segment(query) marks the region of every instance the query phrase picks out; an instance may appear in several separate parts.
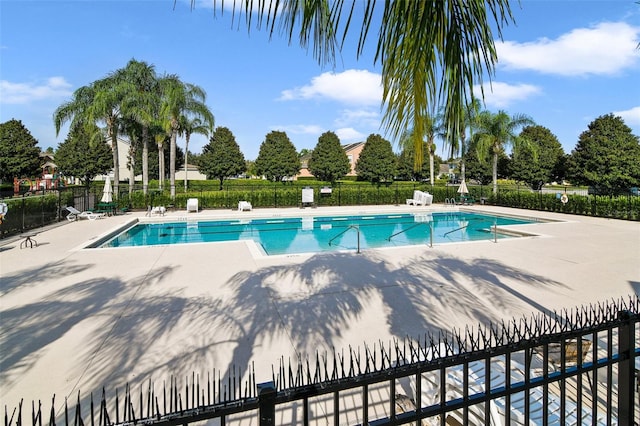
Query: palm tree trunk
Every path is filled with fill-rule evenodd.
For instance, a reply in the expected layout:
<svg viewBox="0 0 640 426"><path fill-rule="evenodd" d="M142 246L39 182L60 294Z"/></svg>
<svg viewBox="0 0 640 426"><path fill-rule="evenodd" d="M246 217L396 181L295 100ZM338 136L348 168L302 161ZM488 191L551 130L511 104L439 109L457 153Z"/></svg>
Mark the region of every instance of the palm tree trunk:
<svg viewBox="0 0 640 426"><path fill-rule="evenodd" d="M188 132L185 135L186 144L185 142L185 150L184 171L185 172L184 179L184 189L185 193L187 192L187 188L188 178L187 174L188 172L188 148L190 136Z"/></svg>
<svg viewBox="0 0 640 426"><path fill-rule="evenodd" d="M466 141L463 133L460 139L461 141L461 179L464 181L466 178L466 167L465 163L466 149Z"/></svg>
<svg viewBox="0 0 640 426"><path fill-rule="evenodd" d="M497 173L498 155L496 151L493 156L493 194L496 195L497 193Z"/></svg>
<svg viewBox="0 0 640 426"><path fill-rule="evenodd" d="M114 174L114 190L113 194L115 199L117 199L119 195L119 159L118 148L117 133L110 126L109 131L111 138L112 150L113 154Z"/></svg>
<svg viewBox="0 0 640 426"><path fill-rule="evenodd" d="M130 172L129 181L129 188L128 192L130 196L133 192L133 188L135 183L135 149L133 146L133 142L130 148L129 153L130 161L129 174Z"/></svg>
<svg viewBox="0 0 640 426"><path fill-rule="evenodd" d="M158 156L159 154L158 163L158 167L159 177L158 175L159 183L159 189L162 190L164 186L163 184L164 182L164 154L163 143L158 143Z"/></svg>
<svg viewBox="0 0 640 426"><path fill-rule="evenodd" d="M431 153L431 148L429 153L430 169L430 181L432 188L434 184L434 155L432 151Z"/></svg>
<svg viewBox="0 0 640 426"><path fill-rule="evenodd" d="M148 182L149 178L148 173L148 130L147 126L143 126L142 133L143 144L142 155L142 171L143 189L143 193L145 196L148 192Z"/></svg>
<svg viewBox="0 0 640 426"><path fill-rule="evenodd" d="M170 145L170 191L171 199L174 200L176 195L175 181L176 163L176 148L177 130L173 130L171 134Z"/></svg>

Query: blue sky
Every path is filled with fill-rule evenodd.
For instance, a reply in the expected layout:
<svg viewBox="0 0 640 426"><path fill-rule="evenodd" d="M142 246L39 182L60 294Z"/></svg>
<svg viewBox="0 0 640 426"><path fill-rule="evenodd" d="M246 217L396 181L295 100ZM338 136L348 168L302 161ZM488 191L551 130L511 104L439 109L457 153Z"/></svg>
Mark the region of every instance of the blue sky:
<svg viewBox="0 0 640 426"><path fill-rule="evenodd" d="M199 0L194 11L186 0L142 1L62 1L0 0L0 123L15 118L21 120L43 148L56 146L66 138L66 128L56 137L51 114L73 91L122 67L132 58L154 64L158 73L176 73L184 81L201 86L207 93L207 104L215 115L216 125L230 128L247 159L255 159L266 134L273 130L285 130L297 149L313 149L321 133L332 129L344 143L363 141L370 133L386 134L380 127L381 109L380 66L373 63L376 38L370 37L365 54L357 61L353 44L347 45L333 66L320 66L311 53L277 35L270 41L267 32L252 30L249 35L243 22L233 28L230 13L214 16L211 0ZM622 117L635 134L640 136L640 49L640 5L632 1L615 0L527 1L512 2L516 23L503 30L503 41L497 41L499 60L491 88L485 87L486 109L526 114L557 136L567 154L575 147L579 136L596 117L612 112ZM189 149L198 153L207 140L197 135L193 137Z"/></svg>

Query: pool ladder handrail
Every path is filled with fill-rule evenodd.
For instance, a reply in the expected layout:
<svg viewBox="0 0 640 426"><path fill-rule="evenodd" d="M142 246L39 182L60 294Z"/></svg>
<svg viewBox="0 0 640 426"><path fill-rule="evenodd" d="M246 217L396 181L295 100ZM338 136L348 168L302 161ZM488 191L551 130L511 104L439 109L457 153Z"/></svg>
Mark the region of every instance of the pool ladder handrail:
<svg viewBox="0 0 640 426"><path fill-rule="evenodd" d="M358 226L356 225L349 225L346 229L342 231L329 240L328 244L331 246L332 241L341 236L348 231L353 228L357 231L357 253L360 254L360 231Z"/></svg>
<svg viewBox="0 0 640 426"><path fill-rule="evenodd" d="M445 237L449 234L466 228L470 225L468 224L466 225L465 225L456 229L449 231L444 234L443 233L443 237Z"/></svg>
<svg viewBox="0 0 640 426"><path fill-rule="evenodd" d="M433 224L430 220L429 222L420 222L413 225L405 229L395 233L389 236L386 240L390 242L391 238L415 228L420 225L424 225L428 224L429 226L429 232L430 242L429 246L433 248Z"/></svg>

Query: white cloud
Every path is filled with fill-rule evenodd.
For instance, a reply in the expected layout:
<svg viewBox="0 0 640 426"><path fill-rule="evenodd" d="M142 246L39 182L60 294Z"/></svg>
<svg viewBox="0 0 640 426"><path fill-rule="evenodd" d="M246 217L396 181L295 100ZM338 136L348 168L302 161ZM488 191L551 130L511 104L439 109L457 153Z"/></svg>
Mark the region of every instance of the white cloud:
<svg viewBox="0 0 640 426"><path fill-rule="evenodd" d="M542 91L540 88L536 86L528 84L518 84L514 85L502 82L495 82L489 83L483 85L484 91L484 101L487 106L500 107L505 107L515 101L521 101L538 94ZM481 90L480 86L476 85L474 88L474 93L480 96Z"/></svg>
<svg viewBox="0 0 640 426"><path fill-rule="evenodd" d="M531 70L543 73L570 76L594 74L601 75L614 74L624 69L631 67L640 62L637 47L640 37L640 27L635 27L623 22L604 22L590 28L577 28L555 39L542 38L532 42L520 43L511 41L495 42L498 56L498 64L506 69Z"/></svg>
<svg viewBox="0 0 640 426"><path fill-rule="evenodd" d="M335 132L338 137L342 143L346 142L357 141L361 141L365 139L366 135L354 129L349 127L350 128L341 128L336 130Z"/></svg>
<svg viewBox="0 0 640 426"><path fill-rule="evenodd" d="M297 125L284 125L270 126L271 130L282 131L287 133L298 134L305 134L318 135L324 132L323 128L317 125L309 125L299 124Z"/></svg>
<svg viewBox="0 0 640 426"><path fill-rule="evenodd" d="M612 112L616 116L620 116L624 120L626 124L630 126L635 125L640 125L640 105L627 110L621 111Z"/></svg>
<svg viewBox="0 0 640 426"><path fill-rule="evenodd" d="M344 127L356 124L361 126L374 127L379 127L380 123L380 113L369 109L346 109L341 111L340 116L335 120L334 124L339 127Z"/></svg>
<svg viewBox="0 0 640 426"><path fill-rule="evenodd" d="M382 93L381 78L380 74L370 72L366 70L358 70L352 69L339 73L327 72L315 77L313 77L310 84L300 87L283 91L279 100L286 100L328 99L351 105L380 105L382 100Z"/></svg>
<svg viewBox="0 0 640 426"><path fill-rule="evenodd" d="M71 95L71 85L62 77L56 76L48 78L44 83L15 83L5 80L0 80L0 102L6 104L24 104L45 99L66 97Z"/></svg>

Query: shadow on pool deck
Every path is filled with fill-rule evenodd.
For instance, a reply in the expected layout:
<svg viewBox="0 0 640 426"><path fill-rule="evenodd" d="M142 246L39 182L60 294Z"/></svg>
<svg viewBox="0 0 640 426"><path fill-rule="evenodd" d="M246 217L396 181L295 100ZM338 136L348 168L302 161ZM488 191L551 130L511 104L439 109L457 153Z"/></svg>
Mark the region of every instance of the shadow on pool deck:
<svg viewBox="0 0 640 426"><path fill-rule="evenodd" d="M474 326L534 312L550 313L554 309L640 291L636 268L628 265L637 253L637 228L621 222L580 218L582 222L546 225L545 232L554 236L522 242L471 244L432 248L407 248L356 253L325 253L288 259L252 259L245 245L210 245L118 251L73 251L79 243L121 224L76 224L73 234L61 228L48 232L53 246L27 252L11 250L2 253L4 270L0 286L2 326L0 337L0 398L10 405L21 398L46 400L55 392L58 405L81 390L84 398L104 386L111 392L129 382L136 388L154 379L159 387L172 376L182 378L194 371L202 377L216 367L222 378L233 374L233 365L244 372L255 363L257 382L271 380L271 367L281 356L286 360L364 344L386 343L394 338L419 337L455 327ZM602 286L603 277L610 280L610 286Z"/></svg>
<svg viewBox="0 0 640 426"><path fill-rule="evenodd" d="M264 336L285 334L302 357L313 355L317 348L331 349L336 338L360 317L367 314L368 300L378 295L382 300L391 334L397 337L418 337L427 332L437 333L440 329L451 330L451 304L457 312L478 324L486 324L501 319L500 312L511 311L514 305L530 304L534 309L546 312L551 311L506 285L504 278L516 279L547 290L564 286L555 282L511 268L497 261L480 259L471 263L451 257L434 262L427 256L408 262L412 267L393 269L372 252L362 256L341 253L316 255L300 265L263 268L256 273L239 273L229 283L233 295L226 313L244 324L238 346L234 349L233 364L246 367L255 354L254 349ZM372 330L370 339L363 335L361 343L374 343L379 330ZM456 278L457 274L474 276L472 285Z"/></svg>
<svg viewBox="0 0 640 426"><path fill-rule="evenodd" d="M216 365L224 378L233 373L232 366L244 372L255 361L258 378L267 379L270 372L266 367L277 360L261 351L269 341L284 339L289 346L279 346L284 359L294 355L314 357L317 350L331 351L352 324L385 314L389 330L371 330L352 345L376 342L387 337L420 337L425 333L448 329L462 317L472 324L484 324L501 319L500 312L516 310L526 304L532 304L535 309L547 310L511 288L505 282L505 278L516 279L547 290L561 288L561 284L511 268L497 261L481 259L470 263L453 257L434 259L428 254L409 261L410 267L394 268L371 252L364 255L340 253L315 255L300 264L259 268L256 272L240 272L224 285L230 292L224 299L184 297L178 289L147 295L145 288L164 280L177 279L174 268L165 267L127 283L107 277L81 281L53 292L41 301L3 312L2 382L10 387L57 339L64 343L66 334L82 323L90 330L83 347L74 348L77 359L71 370L74 383L69 395L78 390L95 390L104 385L109 389L122 386L128 381L137 387L151 378L184 377L194 371L204 375L214 359L228 359L226 365ZM84 268L74 264L66 268L54 264L42 271L28 270L16 276L7 277L5 291L48 273L76 274ZM381 298L384 312L371 312L370 300ZM210 356L218 350L228 352L232 356ZM471 283L457 278L466 274L474 276Z"/></svg>

